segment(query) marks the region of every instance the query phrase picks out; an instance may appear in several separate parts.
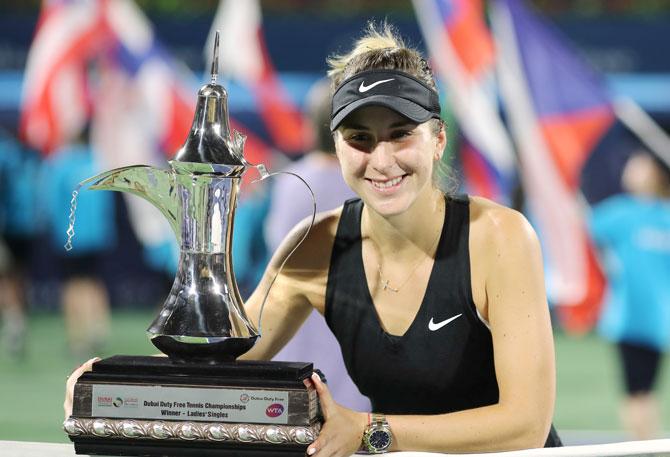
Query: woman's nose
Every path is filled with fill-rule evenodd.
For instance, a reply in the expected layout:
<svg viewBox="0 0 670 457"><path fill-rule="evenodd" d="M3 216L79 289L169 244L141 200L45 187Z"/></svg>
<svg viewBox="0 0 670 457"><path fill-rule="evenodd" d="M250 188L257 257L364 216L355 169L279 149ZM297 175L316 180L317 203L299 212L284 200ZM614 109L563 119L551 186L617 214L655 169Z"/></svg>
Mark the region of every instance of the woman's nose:
<svg viewBox="0 0 670 457"><path fill-rule="evenodd" d="M383 172L387 170L395 164L395 158L391 147L388 142L382 141L378 141L371 152L370 161L371 166L377 170Z"/></svg>

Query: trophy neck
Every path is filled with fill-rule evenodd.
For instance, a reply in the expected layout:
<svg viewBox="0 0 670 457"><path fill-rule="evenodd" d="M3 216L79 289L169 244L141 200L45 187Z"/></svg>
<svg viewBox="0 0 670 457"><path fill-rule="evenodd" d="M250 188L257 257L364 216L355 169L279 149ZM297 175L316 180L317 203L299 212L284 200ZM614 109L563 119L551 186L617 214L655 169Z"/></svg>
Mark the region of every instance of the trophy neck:
<svg viewBox="0 0 670 457"><path fill-rule="evenodd" d="M240 182L240 177L224 177L207 175L180 175L177 179L177 190L182 213L181 228L181 252L187 252L205 254L225 254L230 259L234 213L236 208Z"/></svg>
<svg viewBox="0 0 670 457"><path fill-rule="evenodd" d="M213 361L233 360L251 348L258 337L258 332L246 316L232 267L232 237L234 216L241 177L226 177L215 174L177 174L176 189L181 212L181 250L178 269L173 286L160 314L148 329L153 344L175 361Z"/></svg>

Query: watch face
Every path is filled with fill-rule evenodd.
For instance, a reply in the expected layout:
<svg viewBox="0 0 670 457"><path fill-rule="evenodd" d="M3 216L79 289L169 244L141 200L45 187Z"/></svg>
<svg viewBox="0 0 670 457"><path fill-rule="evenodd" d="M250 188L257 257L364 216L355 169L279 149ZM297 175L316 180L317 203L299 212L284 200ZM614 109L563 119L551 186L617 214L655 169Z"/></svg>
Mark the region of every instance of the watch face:
<svg viewBox="0 0 670 457"><path fill-rule="evenodd" d="M371 446L377 450L383 450L387 448L390 444L391 438L389 433L385 430L374 430L370 435L368 440Z"/></svg>

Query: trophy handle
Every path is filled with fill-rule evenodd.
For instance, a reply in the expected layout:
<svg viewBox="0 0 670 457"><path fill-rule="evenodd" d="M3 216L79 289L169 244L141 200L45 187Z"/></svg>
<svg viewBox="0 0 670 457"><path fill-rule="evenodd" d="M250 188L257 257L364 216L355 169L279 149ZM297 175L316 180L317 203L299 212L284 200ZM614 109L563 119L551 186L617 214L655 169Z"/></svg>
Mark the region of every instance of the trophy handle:
<svg viewBox="0 0 670 457"><path fill-rule="evenodd" d="M301 181L306 187L310 194L312 201L312 215L309 226L299 241L284 259L277 270L268 287L263 298L259 312L258 323L258 333L262 338L262 315L269 293L287 261L305 240L310 232L315 222L316 210L316 200L314 192L307 182L299 175L291 172L283 171L269 173L264 164L250 165L258 171L260 178L251 182L255 183L273 177L280 175L289 175L294 177Z"/></svg>

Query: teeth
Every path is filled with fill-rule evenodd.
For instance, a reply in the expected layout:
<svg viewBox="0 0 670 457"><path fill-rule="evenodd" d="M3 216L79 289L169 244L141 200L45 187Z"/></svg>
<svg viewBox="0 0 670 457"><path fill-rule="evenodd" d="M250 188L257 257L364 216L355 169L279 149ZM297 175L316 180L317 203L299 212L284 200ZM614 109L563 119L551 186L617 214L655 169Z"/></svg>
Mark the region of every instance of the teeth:
<svg viewBox="0 0 670 457"><path fill-rule="evenodd" d="M373 180L372 182L375 187L382 189L391 187L397 185L404 178L401 176L384 182L376 181Z"/></svg>

